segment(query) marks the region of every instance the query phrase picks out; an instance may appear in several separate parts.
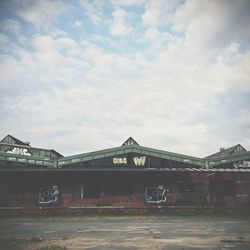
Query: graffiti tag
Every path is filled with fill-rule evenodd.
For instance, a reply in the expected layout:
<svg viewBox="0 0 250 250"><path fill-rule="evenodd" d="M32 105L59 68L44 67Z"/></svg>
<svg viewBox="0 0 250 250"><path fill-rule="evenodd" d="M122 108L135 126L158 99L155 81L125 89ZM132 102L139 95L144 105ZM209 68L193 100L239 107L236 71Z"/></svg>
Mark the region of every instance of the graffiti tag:
<svg viewBox="0 0 250 250"><path fill-rule="evenodd" d="M41 188L40 191L38 201L39 204L54 204L54 205L58 203L59 201L59 196L60 192L59 191L58 186L54 186L51 188L52 187L46 188Z"/></svg>
<svg viewBox="0 0 250 250"><path fill-rule="evenodd" d="M234 162L234 167L237 168L249 168L250 166L250 162L248 161L243 161L245 160L242 161Z"/></svg>
<svg viewBox="0 0 250 250"><path fill-rule="evenodd" d="M127 164L127 158L113 158L113 164Z"/></svg>
<svg viewBox="0 0 250 250"><path fill-rule="evenodd" d="M8 153L17 154L31 156L31 153L29 153L28 149L24 148L21 148L15 147L11 150L5 152Z"/></svg>
<svg viewBox="0 0 250 250"><path fill-rule="evenodd" d="M144 166L145 165L146 157L147 156L142 156L144 157L134 157L133 161L134 159L134 164L137 166Z"/></svg>
<svg viewBox="0 0 250 250"><path fill-rule="evenodd" d="M164 187L163 186L160 186L156 187L146 187L145 192L145 202L150 204L157 204L166 202L166 194L165 196L166 191Z"/></svg>

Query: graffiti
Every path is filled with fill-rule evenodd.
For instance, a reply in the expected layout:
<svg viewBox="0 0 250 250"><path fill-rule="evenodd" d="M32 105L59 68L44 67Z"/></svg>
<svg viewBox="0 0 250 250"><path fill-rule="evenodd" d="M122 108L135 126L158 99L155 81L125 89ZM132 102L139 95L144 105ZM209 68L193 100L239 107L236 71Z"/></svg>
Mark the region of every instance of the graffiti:
<svg viewBox="0 0 250 250"><path fill-rule="evenodd" d="M250 162L248 161L237 161L239 162L234 162L234 167L237 168L249 168L250 166Z"/></svg>
<svg viewBox="0 0 250 250"><path fill-rule="evenodd" d="M17 154L31 156L31 153L29 153L28 149L24 148L21 148L15 147L11 150L5 152L8 153Z"/></svg>
<svg viewBox="0 0 250 250"><path fill-rule="evenodd" d="M166 191L163 186L159 186L157 187L146 187L145 194L145 202L150 204L157 204L166 202L166 194L165 196Z"/></svg>
<svg viewBox="0 0 250 250"><path fill-rule="evenodd" d="M144 157L134 157L134 162L136 166L144 166L145 165L146 157L147 156L142 156Z"/></svg>
<svg viewBox="0 0 250 250"><path fill-rule="evenodd" d="M113 158L113 164L127 164L127 158Z"/></svg>
<svg viewBox="0 0 250 250"><path fill-rule="evenodd" d="M135 166L144 166L146 161L146 156L139 157L137 156L133 158L133 159ZM117 158L113 158L113 164L127 164L128 162L126 157L121 157L119 158L115 157Z"/></svg>
<svg viewBox="0 0 250 250"><path fill-rule="evenodd" d="M54 186L51 188L40 188L40 190L38 202L40 204L58 204L59 200L59 194L60 194L58 186Z"/></svg>

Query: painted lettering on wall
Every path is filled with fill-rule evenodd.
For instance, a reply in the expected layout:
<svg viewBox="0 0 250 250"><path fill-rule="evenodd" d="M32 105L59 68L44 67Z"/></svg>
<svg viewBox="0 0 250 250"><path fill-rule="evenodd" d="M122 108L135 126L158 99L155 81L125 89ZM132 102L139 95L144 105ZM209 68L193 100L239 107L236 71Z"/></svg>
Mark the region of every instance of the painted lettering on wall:
<svg viewBox="0 0 250 250"><path fill-rule="evenodd" d="M17 154L31 156L31 152L30 154L28 150L29 149L23 148L14 147L14 148L8 151L5 152L8 153Z"/></svg>
<svg viewBox="0 0 250 250"><path fill-rule="evenodd" d="M138 166L144 166L145 165L146 157L147 156L144 156L140 157L135 157L133 158L134 162L135 165Z"/></svg>
<svg viewBox="0 0 250 250"><path fill-rule="evenodd" d="M127 158L113 158L113 164L127 164Z"/></svg>

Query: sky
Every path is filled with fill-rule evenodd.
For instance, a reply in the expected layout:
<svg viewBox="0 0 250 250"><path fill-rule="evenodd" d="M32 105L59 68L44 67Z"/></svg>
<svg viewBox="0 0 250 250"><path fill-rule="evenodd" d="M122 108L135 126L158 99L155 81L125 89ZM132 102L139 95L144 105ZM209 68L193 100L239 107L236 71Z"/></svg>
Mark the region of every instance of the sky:
<svg viewBox="0 0 250 250"><path fill-rule="evenodd" d="M70 155L120 146L131 135L140 145L183 154L203 157L218 151L220 147L229 147L239 143L250 151L250 0L211 0L207 1L195 0L92 0L64 0L0 0L0 138L10 134L23 141L28 141L35 147L54 149L64 155Z"/></svg>

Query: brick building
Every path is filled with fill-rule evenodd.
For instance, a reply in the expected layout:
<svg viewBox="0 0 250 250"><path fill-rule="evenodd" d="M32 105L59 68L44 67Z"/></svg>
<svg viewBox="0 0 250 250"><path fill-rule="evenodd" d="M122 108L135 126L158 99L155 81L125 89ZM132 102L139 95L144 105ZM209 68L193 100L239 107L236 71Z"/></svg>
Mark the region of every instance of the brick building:
<svg viewBox="0 0 250 250"><path fill-rule="evenodd" d="M73 208L102 207L136 208L182 206L206 206L245 207L250 206L250 152L239 144L227 149L222 148L219 152L204 158L194 157L155 149L141 146L131 137L119 147L71 156L64 157L54 150L36 148L8 134L0 143L0 207L22 207L26 208L53 207Z"/></svg>

